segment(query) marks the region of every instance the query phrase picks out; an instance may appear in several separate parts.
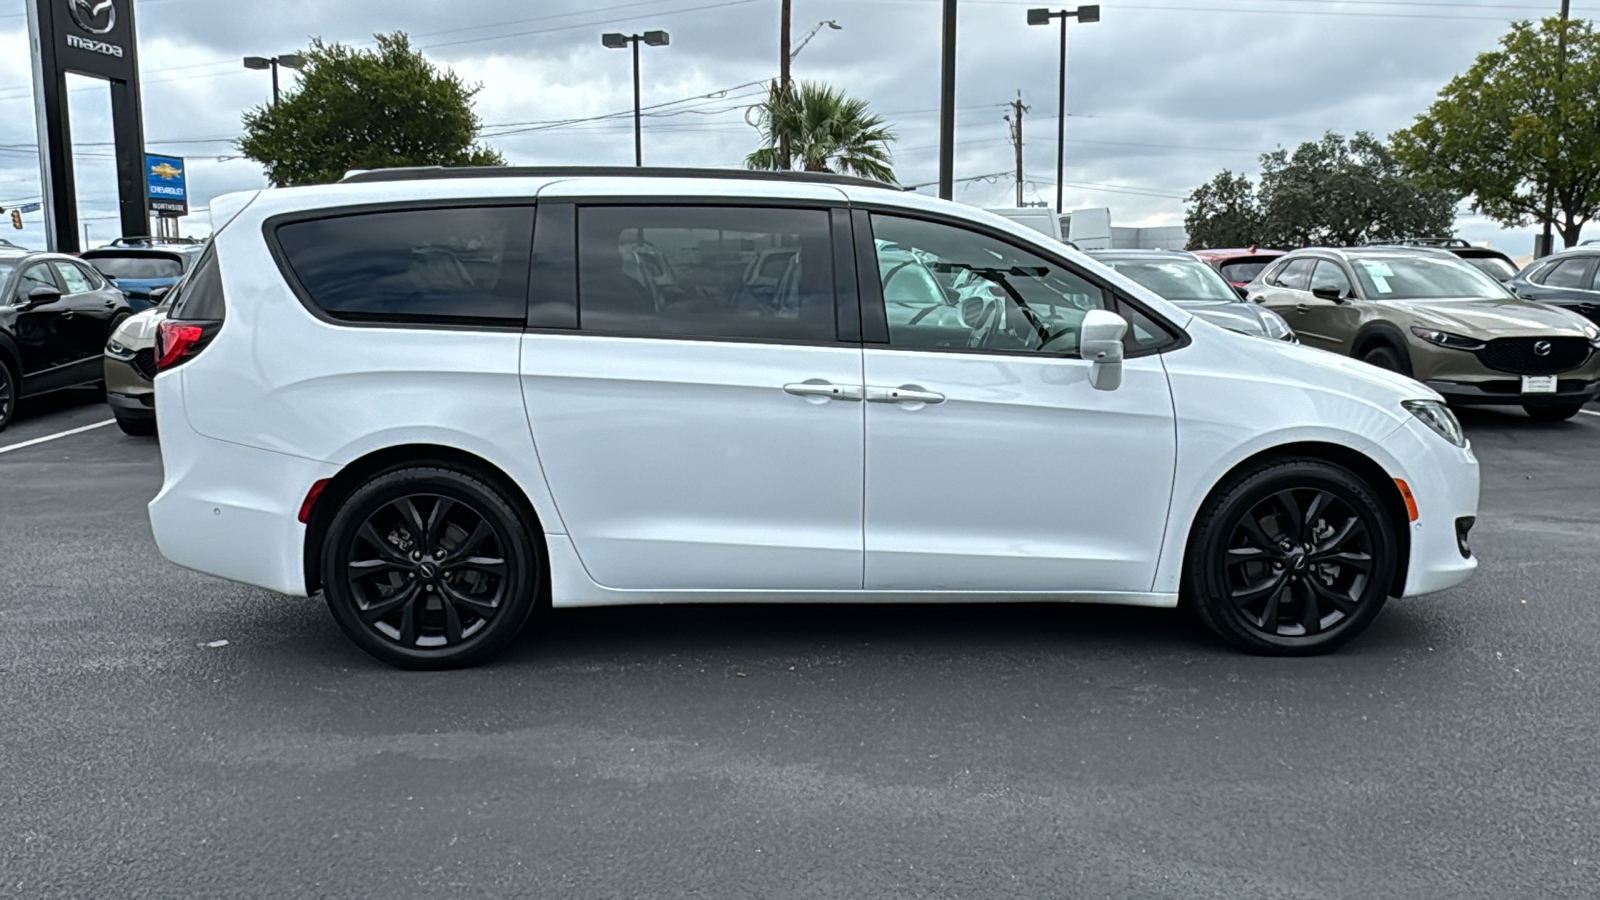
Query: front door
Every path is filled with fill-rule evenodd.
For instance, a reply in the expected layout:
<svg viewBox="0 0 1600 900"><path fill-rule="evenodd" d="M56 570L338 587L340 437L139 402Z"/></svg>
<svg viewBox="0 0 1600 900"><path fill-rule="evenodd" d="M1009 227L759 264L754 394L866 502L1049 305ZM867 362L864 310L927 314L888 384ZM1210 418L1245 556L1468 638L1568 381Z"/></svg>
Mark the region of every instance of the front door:
<svg viewBox="0 0 1600 900"><path fill-rule="evenodd" d="M1302 301L1295 326L1298 337L1307 345L1347 355L1352 348L1360 322L1359 298L1349 276L1338 262L1327 259L1317 259L1310 281L1310 290L1301 296ZM1339 301L1315 295L1318 288L1327 293L1338 291Z"/></svg>
<svg viewBox="0 0 1600 900"><path fill-rule="evenodd" d="M862 583L863 414L860 343L841 340L836 324L831 219L828 209L580 204L576 213L579 329L527 333L521 363L529 422L554 501L585 570L601 586L620 589L747 590L859 590Z"/></svg>
<svg viewBox="0 0 1600 900"><path fill-rule="evenodd" d="M17 313L15 335L21 356L20 363L24 376L30 376L50 372L71 361L75 350L69 331L70 321L65 315L67 308L63 298ZM62 290L48 263L40 262L26 268L18 278L16 292L11 302L20 305L27 303L29 294L38 289ZM51 383L34 385L35 389L50 387Z"/></svg>
<svg viewBox="0 0 1600 900"><path fill-rule="evenodd" d="M108 293L96 290L96 281L74 262L57 261L52 264L63 287L62 303L66 320L65 332L69 337L71 346L68 354L73 362L91 362L93 369L99 370L110 329L110 319L117 304Z"/></svg>
<svg viewBox="0 0 1600 900"><path fill-rule="evenodd" d="M866 588L893 591L1148 592L1152 586L1171 494L1176 448L1172 399L1159 355L1128 359L1120 389L1097 391L1088 382L1090 364L1077 356L1078 329L1087 311L1111 307L1110 292L1070 267L992 236L938 221L874 214L871 219L889 343L865 350L866 422ZM1153 337L1147 320L1135 324L1131 345Z"/></svg>

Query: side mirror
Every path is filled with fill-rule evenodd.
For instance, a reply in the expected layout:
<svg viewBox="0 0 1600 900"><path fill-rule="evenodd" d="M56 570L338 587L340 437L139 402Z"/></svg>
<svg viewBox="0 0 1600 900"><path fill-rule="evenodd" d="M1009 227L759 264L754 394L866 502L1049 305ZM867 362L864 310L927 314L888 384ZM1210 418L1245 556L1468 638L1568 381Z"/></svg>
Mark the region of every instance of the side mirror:
<svg viewBox="0 0 1600 900"><path fill-rule="evenodd" d="M20 308L25 312L59 300L62 295L58 289L47 287L37 287L28 293L24 302Z"/></svg>
<svg viewBox="0 0 1600 900"><path fill-rule="evenodd" d="M1248 300L1249 296L1247 288L1242 285L1231 285L1236 294L1238 295L1241 300Z"/></svg>
<svg viewBox="0 0 1600 900"><path fill-rule="evenodd" d="M1128 322L1119 315L1105 310L1090 310L1086 314L1080 328L1080 355L1092 363L1089 379L1092 387L1097 390L1111 391L1119 388L1122 380L1123 340L1128 328Z"/></svg>
<svg viewBox="0 0 1600 900"><path fill-rule="evenodd" d="M1311 293L1315 298L1331 301L1337 303L1342 303L1347 298L1341 289L1331 286L1316 286L1311 289Z"/></svg>

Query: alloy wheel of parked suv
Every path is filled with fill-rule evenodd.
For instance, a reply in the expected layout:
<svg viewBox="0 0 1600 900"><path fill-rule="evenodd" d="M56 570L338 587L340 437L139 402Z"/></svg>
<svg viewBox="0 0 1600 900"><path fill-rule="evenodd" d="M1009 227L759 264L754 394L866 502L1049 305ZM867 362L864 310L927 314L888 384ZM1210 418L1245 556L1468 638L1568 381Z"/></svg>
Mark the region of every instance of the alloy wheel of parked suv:
<svg viewBox="0 0 1600 900"><path fill-rule="evenodd" d="M471 664L498 651L518 633L533 608L539 573L537 556L525 536L534 532L496 490L470 475L440 468L409 468L384 474L355 491L336 512L323 547L323 579L327 602L338 623L351 639L378 659L407 668L446 668Z"/></svg>
<svg viewBox="0 0 1600 900"><path fill-rule="evenodd" d="M1272 655L1304 655L1330 651L1360 632L1385 603L1393 577L1398 544L1384 508L1366 483L1341 468L1320 461L1292 460L1272 463L1242 475L1209 503L1190 551L1190 594L1203 621L1227 641L1247 651Z"/></svg>

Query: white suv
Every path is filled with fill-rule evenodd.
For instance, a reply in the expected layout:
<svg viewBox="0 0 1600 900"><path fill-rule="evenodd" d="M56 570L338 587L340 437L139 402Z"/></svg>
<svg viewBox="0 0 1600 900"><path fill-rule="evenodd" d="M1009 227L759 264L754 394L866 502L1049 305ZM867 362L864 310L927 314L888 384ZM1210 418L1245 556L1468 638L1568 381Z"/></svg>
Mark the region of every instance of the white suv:
<svg viewBox="0 0 1600 900"><path fill-rule="evenodd" d="M846 177L701 170L484 169L359 172L338 184L235 195L215 202L222 226L161 327L156 392L166 482L149 507L155 537L168 559L200 571L302 597L321 588L336 621L363 650L398 666L434 668L472 664L505 647L540 607L677 602L1080 601L1171 607L1187 602L1220 636L1248 651L1292 655L1330 650L1363 631L1387 600L1456 586L1476 567L1466 541L1479 495L1477 464L1454 418L1431 390L1412 380L1313 349L1233 333L1205 323L1089 258L996 215Z"/></svg>

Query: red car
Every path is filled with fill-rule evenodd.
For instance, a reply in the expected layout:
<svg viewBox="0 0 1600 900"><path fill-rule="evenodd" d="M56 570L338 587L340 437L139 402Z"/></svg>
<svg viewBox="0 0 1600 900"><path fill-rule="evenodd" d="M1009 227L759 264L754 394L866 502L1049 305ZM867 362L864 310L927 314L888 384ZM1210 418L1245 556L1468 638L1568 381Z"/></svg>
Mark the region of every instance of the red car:
<svg viewBox="0 0 1600 900"><path fill-rule="evenodd" d="M1284 255L1286 251L1250 247L1243 249L1204 249L1190 251L1217 271L1237 290L1242 288L1273 261Z"/></svg>

